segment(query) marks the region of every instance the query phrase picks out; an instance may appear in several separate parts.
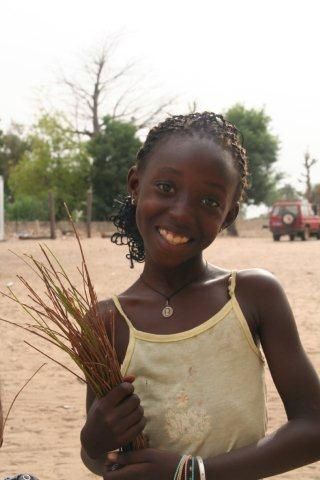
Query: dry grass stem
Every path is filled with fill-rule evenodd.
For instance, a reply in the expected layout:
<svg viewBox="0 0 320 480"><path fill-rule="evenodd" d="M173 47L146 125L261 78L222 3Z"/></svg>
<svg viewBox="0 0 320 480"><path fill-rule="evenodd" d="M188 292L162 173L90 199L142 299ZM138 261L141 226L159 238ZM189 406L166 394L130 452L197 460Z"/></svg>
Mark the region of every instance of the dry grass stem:
<svg viewBox="0 0 320 480"><path fill-rule="evenodd" d="M0 447L2 446L3 442L3 437L6 424L10 413L14 404L18 397L24 389L30 382L40 370L42 367L46 365L45 363L41 365L25 383L19 390L14 397L10 405L3 423L2 431L2 435L0 439Z"/></svg>

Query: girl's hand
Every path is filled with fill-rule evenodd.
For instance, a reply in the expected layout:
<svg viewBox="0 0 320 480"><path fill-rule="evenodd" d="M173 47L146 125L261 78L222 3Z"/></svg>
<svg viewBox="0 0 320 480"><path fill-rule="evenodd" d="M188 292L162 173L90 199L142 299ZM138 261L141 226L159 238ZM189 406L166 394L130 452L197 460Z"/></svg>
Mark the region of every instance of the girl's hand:
<svg viewBox="0 0 320 480"><path fill-rule="evenodd" d="M109 451L117 449L134 440L139 433L144 429L146 422L143 409L140 404L140 400L138 396L134 394L134 388L128 377L125 381L113 389L104 397L94 401L88 413L86 423L81 432L81 442L88 455L94 460Z"/></svg>
<svg viewBox="0 0 320 480"><path fill-rule="evenodd" d="M153 449L145 449L141 450L123 453L112 452L107 455L107 460L105 464L103 479L106 480L171 480L174 476L176 469L181 458L181 455L165 451ZM112 471L112 466L117 464L121 467L116 470Z"/></svg>

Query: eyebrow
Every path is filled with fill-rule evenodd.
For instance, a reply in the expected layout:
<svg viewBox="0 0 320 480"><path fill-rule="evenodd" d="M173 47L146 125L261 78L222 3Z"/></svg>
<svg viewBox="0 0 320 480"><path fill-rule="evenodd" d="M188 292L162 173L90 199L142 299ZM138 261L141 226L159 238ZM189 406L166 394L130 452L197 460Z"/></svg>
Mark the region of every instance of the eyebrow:
<svg viewBox="0 0 320 480"><path fill-rule="evenodd" d="M180 177L183 175L180 171L172 167L168 166L169 167L164 167L160 168L158 173L163 174L173 174ZM217 188L223 192L227 191L226 190L226 189L222 184L213 182L205 182L206 185L212 188Z"/></svg>
<svg viewBox="0 0 320 480"><path fill-rule="evenodd" d="M207 185L211 187L217 188L224 192L226 191L226 189L222 184L211 182L206 182L206 186Z"/></svg>
<svg viewBox="0 0 320 480"><path fill-rule="evenodd" d="M182 176L182 173L178 170L172 167L168 166L169 167L163 167L159 169L159 173L164 174L168 173L169 174L174 174L178 176Z"/></svg>

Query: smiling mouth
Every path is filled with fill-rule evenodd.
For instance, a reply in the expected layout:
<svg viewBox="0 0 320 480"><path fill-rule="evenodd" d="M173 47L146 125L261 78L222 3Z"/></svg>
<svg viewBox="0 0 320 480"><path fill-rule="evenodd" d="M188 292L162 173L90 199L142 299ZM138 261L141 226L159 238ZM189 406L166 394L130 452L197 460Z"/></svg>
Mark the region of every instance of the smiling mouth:
<svg viewBox="0 0 320 480"><path fill-rule="evenodd" d="M171 245L182 245L188 243L191 239L187 237L176 234L175 233L170 231L163 228L158 228L158 230L161 236Z"/></svg>

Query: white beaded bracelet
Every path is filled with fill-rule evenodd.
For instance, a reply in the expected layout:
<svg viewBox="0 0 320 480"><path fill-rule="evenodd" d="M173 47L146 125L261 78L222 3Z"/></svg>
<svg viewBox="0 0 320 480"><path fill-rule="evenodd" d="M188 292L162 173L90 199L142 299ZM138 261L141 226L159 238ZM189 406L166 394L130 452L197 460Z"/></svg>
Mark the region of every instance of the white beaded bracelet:
<svg viewBox="0 0 320 480"><path fill-rule="evenodd" d="M205 470L204 463L202 457L198 456L196 456L196 459L198 463L200 478L200 480L206 480Z"/></svg>
<svg viewBox="0 0 320 480"><path fill-rule="evenodd" d="M182 476L183 466L185 462L188 457L188 455L183 455L180 460L176 469L174 477L174 480L178 480L182 478Z"/></svg>

